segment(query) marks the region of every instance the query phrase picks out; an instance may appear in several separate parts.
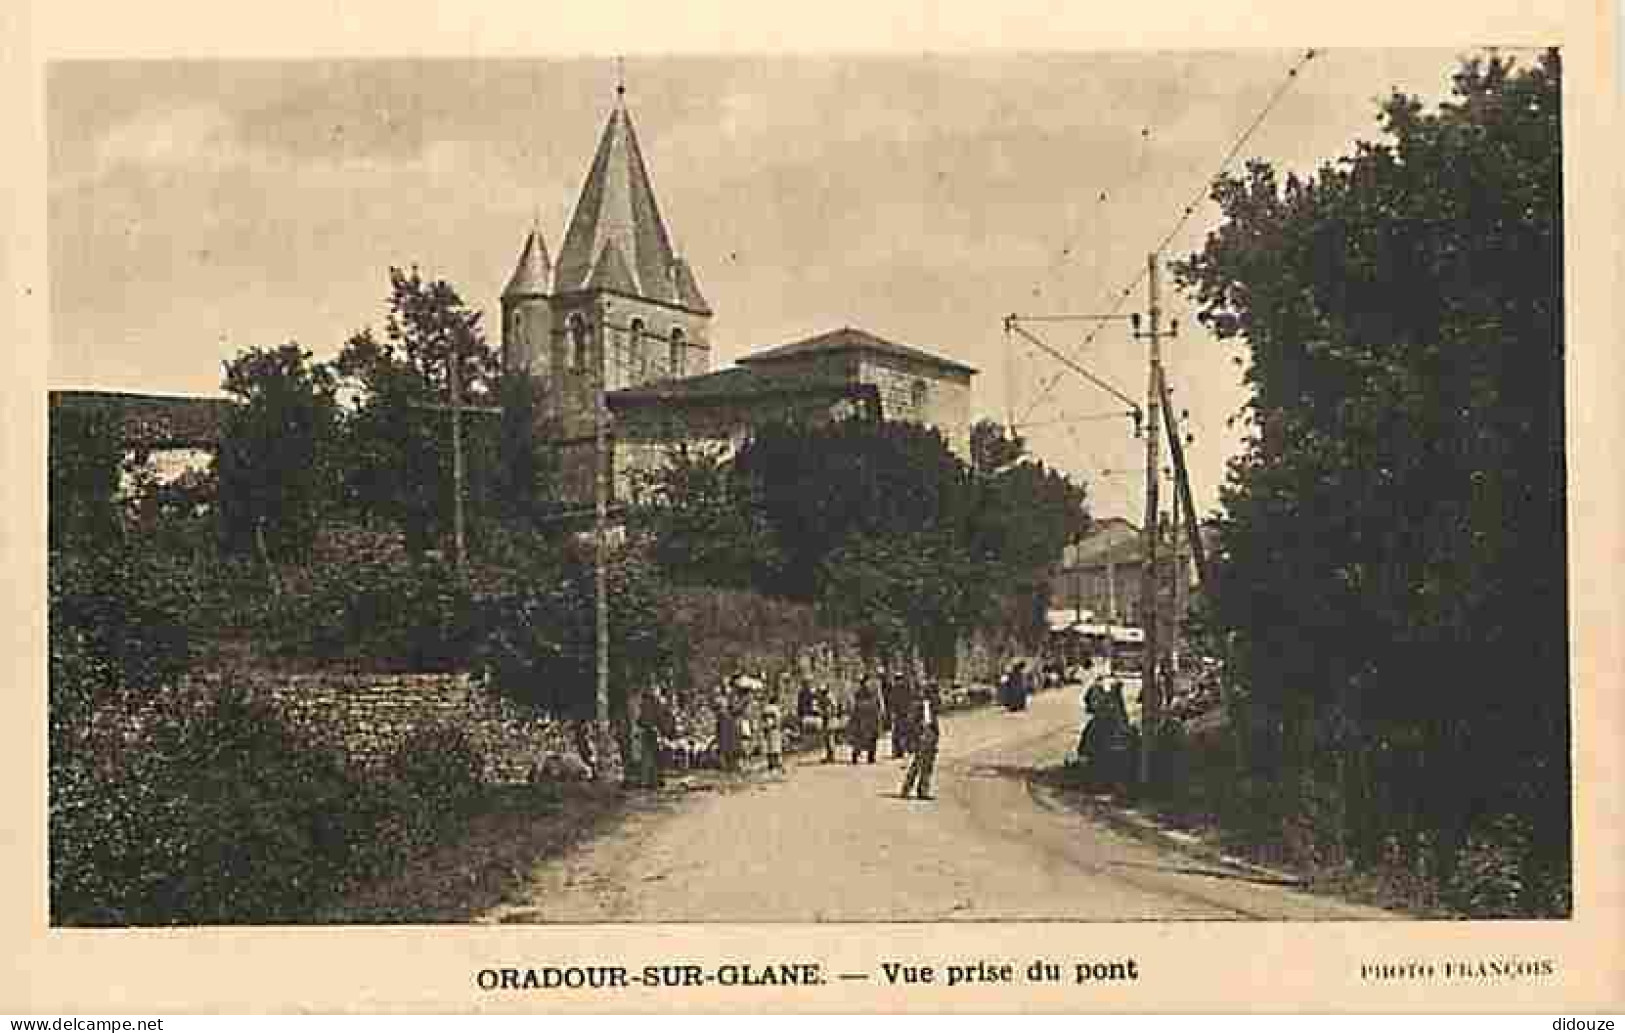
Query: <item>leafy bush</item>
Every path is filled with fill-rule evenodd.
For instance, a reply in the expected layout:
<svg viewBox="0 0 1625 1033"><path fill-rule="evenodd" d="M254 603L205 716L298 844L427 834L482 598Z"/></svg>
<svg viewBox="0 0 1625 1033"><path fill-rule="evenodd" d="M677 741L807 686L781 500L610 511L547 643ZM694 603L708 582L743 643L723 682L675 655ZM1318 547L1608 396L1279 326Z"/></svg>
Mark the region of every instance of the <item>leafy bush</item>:
<svg viewBox="0 0 1625 1033"><path fill-rule="evenodd" d="M451 568L443 564L394 558L347 564L329 564L306 571L298 586L272 606L269 628L281 654L329 660L352 658L370 667L424 671L452 670L469 664L476 640L472 590Z"/></svg>
<svg viewBox="0 0 1625 1033"><path fill-rule="evenodd" d="M78 688L93 689L98 699L109 694L153 688L185 670L190 654L190 620L198 604L197 586L186 567L168 565L123 542L86 552L54 551L49 564L49 617L54 662L59 658L77 671Z"/></svg>
<svg viewBox="0 0 1625 1033"><path fill-rule="evenodd" d="M387 778L405 794L417 817L431 830L456 814L478 794L484 783L483 757L462 729L449 726L435 726L412 733L391 756L386 766Z"/></svg>
<svg viewBox="0 0 1625 1033"><path fill-rule="evenodd" d="M1467 837L1441 895L1452 908L1476 918L1505 917L1567 917L1573 908L1568 864L1542 857L1535 848L1537 839L1527 819L1504 813Z"/></svg>
<svg viewBox="0 0 1625 1033"><path fill-rule="evenodd" d="M594 570L585 556L568 554L558 558L536 557L523 574L483 588L478 608L478 666L497 692L528 710L571 719L592 717L595 707L596 630ZM651 564L633 547L621 547L610 559L606 570L609 612L610 708L613 716L625 715L627 689L670 675L677 644L669 623L670 601Z"/></svg>
<svg viewBox="0 0 1625 1033"><path fill-rule="evenodd" d="M53 755L50 793L51 907L54 923L71 925L282 923L301 921L346 888L395 873L412 853L448 835L482 787L482 758L459 729L433 729L414 734L379 771L361 771L335 752L300 740L272 707L227 689L212 697L174 692L164 699L161 720L149 712L142 731L86 736L81 750Z"/></svg>
<svg viewBox="0 0 1625 1033"><path fill-rule="evenodd" d="M378 793L333 753L303 745L270 707L228 689L211 698L172 692L162 699L162 711L140 715L138 729L85 736L78 751L52 757L51 807L52 913L58 924L195 924L289 921L344 883L354 855L372 848L369 828L354 819L374 809Z"/></svg>

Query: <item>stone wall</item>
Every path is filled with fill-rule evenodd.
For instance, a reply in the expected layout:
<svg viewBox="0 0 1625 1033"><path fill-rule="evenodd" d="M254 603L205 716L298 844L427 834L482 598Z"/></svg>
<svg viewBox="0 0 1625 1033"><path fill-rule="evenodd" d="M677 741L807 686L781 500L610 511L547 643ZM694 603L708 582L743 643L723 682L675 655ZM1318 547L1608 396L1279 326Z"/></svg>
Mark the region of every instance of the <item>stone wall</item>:
<svg viewBox="0 0 1625 1033"><path fill-rule="evenodd" d="M337 672L294 674L257 671L229 675L232 684L274 704L300 736L314 744L336 749L363 766L381 765L416 733L442 727L462 729L483 759L488 783L525 783L549 754L576 755L570 728L565 722L531 716L489 691L469 674L361 674ZM847 702L867 665L850 636L819 626L811 608L729 589L682 590L671 618L689 637L691 652L682 658L679 694L683 733L704 741L711 729L707 707L722 679L743 672L761 675L782 694L781 705L790 713L801 678L813 678ZM1014 654L1013 645L976 634L960 642L953 685L960 691L992 685ZM180 697L198 699L218 690L228 677L222 673L206 673L189 678Z"/></svg>
<svg viewBox="0 0 1625 1033"><path fill-rule="evenodd" d="M865 355L860 374L861 381L878 388L884 420L920 423L934 427L942 434L951 449L964 460L969 456L970 374L889 355Z"/></svg>
<svg viewBox="0 0 1625 1033"><path fill-rule="evenodd" d="M416 732L445 726L462 729L485 760L487 781L523 782L548 753L572 753L567 727L562 722L530 716L487 690L468 674L351 674L345 673L287 674L256 672L247 675L233 674L231 679L277 707L299 733L312 742L337 748L362 765L381 764ZM225 676L210 673L192 681L217 686Z"/></svg>

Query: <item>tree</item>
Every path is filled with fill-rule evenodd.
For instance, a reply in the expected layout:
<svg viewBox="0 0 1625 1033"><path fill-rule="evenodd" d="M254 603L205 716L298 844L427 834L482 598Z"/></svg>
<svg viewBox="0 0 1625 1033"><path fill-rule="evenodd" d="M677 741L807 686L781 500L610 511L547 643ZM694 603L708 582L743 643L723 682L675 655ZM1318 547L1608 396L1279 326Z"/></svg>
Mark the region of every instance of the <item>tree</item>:
<svg viewBox="0 0 1625 1033"><path fill-rule="evenodd" d="M749 495L747 480L735 476L730 462L720 449L680 443L668 449L664 462L652 475L634 516L634 525L650 542L652 557L666 575L676 583L741 588L774 582L783 563L782 551L762 510Z"/></svg>
<svg viewBox="0 0 1625 1033"><path fill-rule="evenodd" d="M981 419L972 426L969 437L972 470L979 477L992 476L1026 454L1026 441L1018 432L990 419Z"/></svg>
<svg viewBox="0 0 1625 1033"><path fill-rule="evenodd" d="M557 436L553 426L542 415L541 397L543 385L527 376L504 378L499 388L501 414L494 448L476 449L481 458L489 457L492 469L475 481L486 487L492 509L505 519L533 529L543 526L556 507L561 466L557 449L548 442ZM476 444L483 444L479 435L475 434Z"/></svg>
<svg viewBox="0 0 1625 1033"><path fill-rule="evenodd" d="M481 312L468 307L454 287L443 279L426 280L415 266L407 270L392 266L388 272L391 286L383 341L367 329L350 338L337 363L338 373L366 395L391 376L408 375L422 388L426 397L443 404L451 402L450 360L454 355L460 360L459 371L465 401L471 404L491 404L500 394L501 361L484 339Z"/></svg>
<svg viewBox="0 0 1625 1033"><path fill-rule="evenodd" d="M484 633L480 664L494 687L508 698L534 711L579 722L596 717L596 662L595 581L592 557L583 549L554 550L544 545L514 552L506 558L508 583L482 597L480 623ZM659 677L669 676L675 651L673 636L665 616L669 611L660 580L635 547L622 547L613 554L607 567L610 611L609 674L611 719L623 724L629 696Z"/></svg>
<svg viewBox="0 0 1625 1033"><path fill-rule="evenodd" d="M853 631L871 656L913 651L947 671L959 636L975 627L1008 627L1010 594L1030 600L1066 543L1088 526L1083 490L1035 461L1015 462L1021 439L986 421L976 435L982 453L1000 461L975 473L959 460L936 430L913 423L850 420L817 426L777 423L760 427L729 461L718 452L682 447L672 450L639 521L663 570L681 582L755 588L766 594L815 603L826 620Z"/></svg>
<svg viewBox="0 0 1625 1033"><path fill-rule="evenodd" d="M1014 631L1031 641L1045 633L1050 571L1061 558L1066 546L1079 539L1090 527L1086 489L1027 454L1025 441L1018 433L990 420L979 421L971 430L972 467L977 493L975 514L971 526L971 551L991 563L1008 594L1022 601L1014 610Z"/></svg>
<svg viewBox="0 0 1625 1033"><path fill-rule="evenodd" d="M1562 219L1559 58L1554 50L1527 69L1499 57L1466 61L1455 76L1454 99L1427 113L1416 99L1396 94L1382 106L1383 142L1358 142L1352 154L1304 179L1256 162L1214 186L1225 220L1197 253L1175 266L1179 283L1195 292L1203 320L1221 339L1246 341L1253 439L1229 472L1219 530L1219 575L1207 618L1229 635L1247 691L1244 719L1260 736L1253 762L1280 779L1301 771L1328 778L1323 759L1354 755L1341 774L1353 842L1369 849L1380 833L1410 824L1434 832L1447 866L1469 831L1510 810L1533 824L1551 854L1567 856L1568 694L1564 517Z"/></svg>
<svg viewBox="0 0 1625 1033"><path fill-rule="evenodd" d="M120 528L118 497L123 458L119 420L105 409L52 405L49 413L48 496L48 538L52 549L104 543L116 536Z"/></svg>
<svg viewBox="0 0 1625 1033"><path fill-rule="evenodd" d="M779 594L810 600L823 590L820 574L827 557L854 536L895 540L913 534L939 532L961 542L971 511L971 483L965 469L936 430L912 423L867 421L854 419L811 428L782 423L760 427L734 458L737 497L754 500L783 553L783 571L774 578Z"/></svg>
<svg viewBox="0 0 1625 1033"><path fill-rule="evenodd" d="M458 358L464 404L490 406L501 396L500 362L483 337L480 313L467 307L456 290L444 280L425 280L416 268L406 271L392 267L385 333L381 339L368 327L347 340L334 366L345 387L355 394L357 403L345 422L345 498L350 507L364 518L381 519L401 527L409 550L417 554L429 548L451 523L453 501L450 361ZM489 421L465 420L465 455L477 493L491 489L501 431Z"/></svg>
<svg viewBox="0 0 1625 1033"><path fill-rule="evenodd" d="M226 419L217 463L223 544L229 552L275 560L299 557L308 549L334 493L333 444L337 423L336 385L329 370L311 362L311 354L293 342L274 349L250 348L225 364L224 390L239 402Z"/></svg>

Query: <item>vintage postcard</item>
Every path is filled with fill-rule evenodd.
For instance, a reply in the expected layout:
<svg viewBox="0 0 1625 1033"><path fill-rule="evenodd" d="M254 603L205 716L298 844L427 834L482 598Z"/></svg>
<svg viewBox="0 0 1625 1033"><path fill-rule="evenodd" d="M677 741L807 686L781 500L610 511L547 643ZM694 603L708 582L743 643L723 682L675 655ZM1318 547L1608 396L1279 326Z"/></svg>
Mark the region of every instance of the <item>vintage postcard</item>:
<svg viewBox="0 0 1625 1033"><path fill-rule="evenodd" d="M5 531L14 576L12 970L2 1003L17 1011L1612 1011L1625 999L1614 769L1619 746L1616 480L1607 464L1618 281L1615 38L1597 13L1471 7L1314 15L1270 3L1230 12L1257 25L1202 34L1175 17L962 9L804 13L440 11L419 29L376 4L323 26L298 5L260 40L175 4L162 32L30 6L7 69L20 97L8 469L26 490Z"/></svg>

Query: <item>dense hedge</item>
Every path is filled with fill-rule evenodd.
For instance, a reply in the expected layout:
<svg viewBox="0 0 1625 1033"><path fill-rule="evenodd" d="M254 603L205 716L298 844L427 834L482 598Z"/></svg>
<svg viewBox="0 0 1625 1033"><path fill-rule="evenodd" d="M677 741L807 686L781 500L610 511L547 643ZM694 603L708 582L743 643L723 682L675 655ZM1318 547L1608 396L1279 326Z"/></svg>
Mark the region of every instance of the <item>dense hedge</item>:
<svg viewBox="0 0 1625 1033"><path fill-rule="evenodd" d="M301 741L272 707L228 686L214 692L181 686L198 627L214 617L216 588L194 567L143 551L115 537L77 553L53 552L50 567L50 894L52 919L59 924L161 924L294 922L356 881L392 872L412 850L445 834L479 788L480 758L459 730L430 729L410 738L380 771L358 771L337 753Z"/></svg>
<svg viewBox="0 0 1625 1033"><path fill-rule="evenodd" d="M346 661L371 668L429 672L467 668L478 638L471 586L443 562L409 560L403 556L314 565L300 572L298 582L269 606L263 626L281 655L324 661Z"/></svg>
<svg viewBox="0 0 1625 1033"><path fill-rule="evenodd" d="M256 924L298 922L346 888L396 871L412 851L444 835L479 789L480 759L459 730L429 730L405 742L382 771L359 771L336 753L300 742L272 708L228 689L209 699L168 694L161 715L136 715L124 728L104 729L80 739L80 749L51 758L51 911L56 924Z"/></svg>

